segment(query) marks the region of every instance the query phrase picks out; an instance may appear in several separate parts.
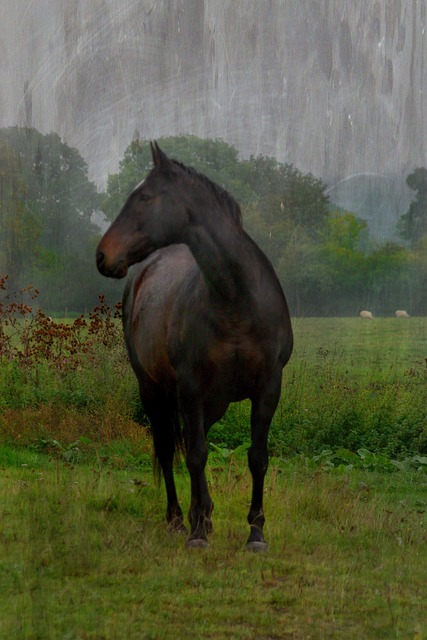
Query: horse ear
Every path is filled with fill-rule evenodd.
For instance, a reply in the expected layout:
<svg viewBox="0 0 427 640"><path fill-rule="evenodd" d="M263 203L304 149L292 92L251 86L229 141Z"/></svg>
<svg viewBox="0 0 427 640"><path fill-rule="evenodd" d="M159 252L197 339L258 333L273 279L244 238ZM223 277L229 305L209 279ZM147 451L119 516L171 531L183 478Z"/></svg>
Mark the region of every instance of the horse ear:
<svg viewBox="0 0 427 640"><path fill-rule="evenodd" d="M153 162L154 166L160 168L165 169L170 167L170 161L166 154L161 150L156 141L152 141L154 142L150 142L151 149Z"/></svg>

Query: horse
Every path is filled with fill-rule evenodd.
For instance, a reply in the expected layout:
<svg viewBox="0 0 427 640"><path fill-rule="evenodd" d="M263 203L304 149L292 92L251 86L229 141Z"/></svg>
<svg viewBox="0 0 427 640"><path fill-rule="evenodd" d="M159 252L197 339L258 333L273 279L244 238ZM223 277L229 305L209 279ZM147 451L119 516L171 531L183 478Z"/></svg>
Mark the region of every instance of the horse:
<svg viewBox="0 0 427 640"><path fill-rule="evenodd" d="M248 550L261 551L267 548L263 530L265 519L263 505L264 481L268 463L267 441L270 424L281 394L282 372L292 353L293 338L288 306L280 283L268 258L243 229L240 207L228 192L194 169L168 157L155 142L150 142L153 166L147 177L134 188L117 217L103 236L97 248L96 257L98 271L107 277L124 278L133 264L123 295L123 330L130 362L138 382L141 401L150 423L156 461L163 473L167 497L166 519L172 529L187 532L174 481L173 464L175 453L182 448L191 481L190 532L185 543L189 547L208 547L208 535L212 530L213 503L209 493L205 472L208 455L207 436L210 427L222 417L230 404L248 398L251 402L251 444L248 450L248 463L252 478L252 495L248 518L250 531L246 546Z"/></svg>

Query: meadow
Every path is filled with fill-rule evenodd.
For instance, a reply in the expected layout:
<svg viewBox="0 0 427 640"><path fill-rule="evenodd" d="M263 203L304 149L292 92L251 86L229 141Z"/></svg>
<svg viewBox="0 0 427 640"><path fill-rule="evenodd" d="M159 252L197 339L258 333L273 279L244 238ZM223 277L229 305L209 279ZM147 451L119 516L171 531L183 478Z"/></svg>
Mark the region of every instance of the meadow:
<svg viewBox="0 0 427 640"><path fill-rule="evenodd" d="M187 550L183 538L166 528L164 487L156 484L151 468L151 442L122 343L120 327L111 309L102 305L91 317L64 322L36 319L22 349L22 323L4 328L13 342L3 350L0 386L0 638L51 639L270 638L426 638L427 496L426 355L427 319L296 319L294 323L296 349L284 375L282 398L271 429L270 447L271 459L266 488L266 535L270 548L264 555L244 552L251 481L246 462L249 403L235 404L212 430L207 474L214 502L214 530L208 550ZM177 461L177 485L185 512L189 505L189 482L183 461Z"/></svg>
<svg viewBox="0 0 427 640"><path fill-rule="evenodd" d="M427 452L426 394L427 368L427 319L415 318L406 323L393 318L381 318L371 321L364 321L357 318L304 318L294 320L295 347L293 355L284 372L282 397L272 425L270 441L273 454L291 456L300 453L313 455L325 449L343 447L353 451L364 448L393 457L401 458L417 452ZM212 435L224 435L234 446L245 439L243 432L249 416L249 405L243 404L232 407L223 421L225 428L223 433L220 424L214 427Z"/></svg>
<svg viewBox="0 0 427 640"><path fill-rule="evenodd" d="M256 554L244 551L250 480L244 457L236 456L225 462L213 456L207 472L215 504L214 529L208 550L187 550L182 536L168 532L164 519L164 496L148 471L94 459L91 463L71 465L32 451L10 452L2 455L0 493L0 637L6 639L63 639L258 638L317 638L410 638L419 640L426 637L426 475L419 472L382 473L355 469L342 472L303 463L273 465L268 473L266 502L268 553ZM183 470L178 472L178 488L186 509L189 504L188 480Z"/></svg>

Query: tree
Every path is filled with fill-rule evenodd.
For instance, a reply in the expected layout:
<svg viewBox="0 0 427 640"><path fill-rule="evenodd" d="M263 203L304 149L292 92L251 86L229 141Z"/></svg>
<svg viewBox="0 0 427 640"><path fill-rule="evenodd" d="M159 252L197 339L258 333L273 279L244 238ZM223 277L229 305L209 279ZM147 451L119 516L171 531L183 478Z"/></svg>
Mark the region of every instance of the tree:
<svg viewBox="0 0 427 640"><path fill-rule="evenodd" d="M343 212L331 212L324 229L323 235L324 243L332 251L346 250L350 252L355 252L361 250L362 239L367 229L367 222L358 218L350 212L345 211Z"/></svg>
<svg viewBox="0 0 427 640"><path fill-rule="evenodd" d="M392 313L399 308L411 308L411 291L413 284L410 272L410 264L411 256L407 249L393 242L387 242L370 254L367 258L369 283L372 297L376 302L377 306L387 313Z"/></svg>
<svg viewBox="0 0 427 640"><path fill-rule="evenodd" d="M324 310L329 315L343 315L356 313L358 307L367 303L368 294L366 257L361 248L363 237L367 229L367 223L346 211L335 211L330 213L322 233L322 248L321 261L328 275L328 287L325 293Z"/></svg>
<svg viewBox="0 0 427 640"><path fill-rule="evenodd" d="M423 316L427 316L427 234L418 243L416 247L411 253L409 257L409 281L407 289L407 293L410 297L407 305L413 315L418 314Z"/></svg>
<svg viewBox="0 0 427 640"><path fill-rule="evenodd" d="M243 162L243 175L252 189L252 201L243 207L244 226L271 260L284 286L292 313L298 315L311 314L320 309L324 298L322 294L327 284L328 275L321 262L321 233L328 216L328 199L325 193L325 185L310 174L304 174L291 165L284 165L271 158L260 156Z"/></svg>
<svg viewBox="0 0 427 640"><path fill-rule="evenodd" d="M91 215L99 206L99 197L95 185L88 180L86 163L77 150L66 145L57 134L43 135L34 129L11 127L0 130L0 140L10 151L2 166L7 175L15 175L15 186L9 192L15 194L9 200L10 217L8 227L13 236L21 239L19 244L14 243L2 233L0 248L13 252L12 266L8 268L9 273L17 274L17 265L21 259L21 277L35 284L41 291L40 302L48 305L50 309L69 307L63 296L73 285L78 295L80 309L84 307L86 294L92 291L92 284L96 275L93 253L94 238L99 238L100 232L91 222ZM21 244L24 237L28 239L28 247Z"/></svg>
<svg viewBox="0 0 427 640"><path fill-rule="evenodd" d="M304 174L291 164L282 164L272 158L261 156L253 157L242 163L242 177L250 187L253 193L252 202L257 202L260 213L269 224L275 220L288 219L292 224L302 226L311 237L317 238L328 215L329 207L328 197L325 193L326 185L311 174Z"/></svg>
<svg viewBox="0 0 427 640"><path fill-rule="evenodd" d="M270 259L283 284L292 312L297 315L320 314L336 315L355 314L359 306L373 304L376 310L389 307L397 290L393 283L403 292L410 289L408 278L408 250L389 245L368 252L368 224L347 211L331 211L325 184L310 174L304 174L291 164L282 164L272 157L252 156L247 160L239 160L236 149L220 140L202 140L194 136L179 136L160 139L159 143L168 155L206 175L229 191L242 206L244 227ZM116 174L109 176L107 192L104 201L104 209L110 219L115 217L134 188L152 168L151 151L148 143L135 139L127 148ZM420 173L414 179L408 181L421 195L424 185ZM412 263L423 264L419 252L412 252ZM394 299L405 300L397 295Z"/></svg>
<svg viewBox="0 0 427 640"><path fill-rule="evenodd" d="M277 266L277 272L284 288L292 314L297 316L312 315L322 315L325 305L325 293L329 288L329 275L322 260L321 245L311 237L303 226L294 225L291 232L287 236L286 241L283 245L280 257Z"/></svg>
<svg viewBox="0 0 427 640"><path fill-rule="evenodd" d="M0 130L0 139L4 140L18 153L21 160L22 176L27 186L26 202L29 208L39 218L41 225L41 245L44 250L60 255L68 251L76 252L81 255L84 245L81 240L96 232L90 220L92 214L99 206L99 197L95 185L87 178L87 166L77 149L69 147L56 133L44 135L34 129L15 127Z"/></svg>
<svg viewBox="0 0 427 640"><path fill-rule="evenodd" d="M295 221L286 211L279 194L272 196L265 196L262 200L244 207L244 224L249 233L270 259L284 287L292 314L297 315L303 315L319 313L324 305L324 291L328 289L329 275L322 260L322 244L319 237L313 237L312 230L306 226Z"/></svg>
<svg viewBox="0 0 427 640"><path fill-rule="evenodd" d="M9 275L9 286L13 289L19 288L19 281L26 262L35 258L37 254L40 229L38 222L27 204L27 187L22 175L20 155L12 149L8 143L0 139L0 236L1 240L0 249L0 272Z"/></svg>
<svg viewBox="0 0 427 640"><path fill-rule="evenodd" d="M250 199L250 189L242 180L240 176L241 172L237 149L221 140L205 140L189 135L160 138L157 142L167 155L205 175L214 182L226 189L240 202ZM115 218L129 195L137 184L147 175L152 168L151 150L148 141L142 141L135 139L126 149L117 174L110 175L108 179L106 196L103 202L103 209L110 221Z"/></svg>
<svg viewBox="0 0 427 640"><path fill-rule="evenodd" d="M402 238L409 241L411 246L415 247L420 240L427 234L427 169L422 167L414 170L407 178L406 182L408 186L416 192L415 200L411 204L407 213L401 216L398 225L398 230Z"/></svg>

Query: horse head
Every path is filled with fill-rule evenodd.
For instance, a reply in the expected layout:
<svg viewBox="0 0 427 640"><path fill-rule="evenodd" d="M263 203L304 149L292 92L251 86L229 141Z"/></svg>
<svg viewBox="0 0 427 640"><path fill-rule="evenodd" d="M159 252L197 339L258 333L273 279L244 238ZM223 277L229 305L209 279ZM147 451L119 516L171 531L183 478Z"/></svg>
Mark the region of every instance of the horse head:
<svg viewBox="0 0 427 640"><path fill-rule="evenodd" d="M145 259L150 253L163 246L180 242L183 228L187 225L187 215L183 197L185 193L177 177L180 173L180 167L166 156L155 141L151 146L152 156L154 167L145 179L136 186L126 201L120 212L100 241L96 253L97 268L102 275L117 278L124 278L130 266Z"/></svg>

